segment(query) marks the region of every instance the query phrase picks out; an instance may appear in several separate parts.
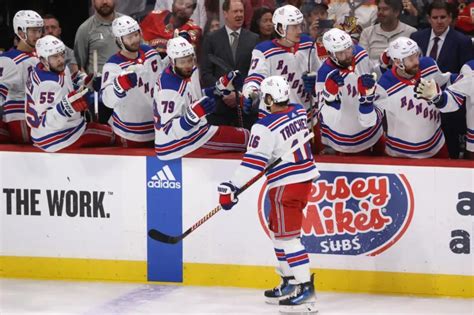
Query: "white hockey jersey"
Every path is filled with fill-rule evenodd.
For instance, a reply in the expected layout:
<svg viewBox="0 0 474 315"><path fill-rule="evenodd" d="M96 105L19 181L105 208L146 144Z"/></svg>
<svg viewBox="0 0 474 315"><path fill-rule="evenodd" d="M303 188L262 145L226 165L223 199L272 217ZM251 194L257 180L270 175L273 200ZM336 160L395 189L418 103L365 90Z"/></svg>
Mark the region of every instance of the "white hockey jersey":
<svg viewBox="0 0 474 315"><path fill-rule="evenodd" d="M197 149L207 142L216 132L218 127L209 125L206 118L202 117L200 121L194 126L189 126L184 117L187 108L203 96L199 79L199 72L196 67L192 75L189 79L184 79L174 73L169 65L161 74L155 86L154 105L155 141L155 151L159 159L164 160L179 158Z"/></svg>
<svg viewBox="0 0 474 315"><path fill-rule="evenodd" d="M58 74L50 71L45 71L42 64L38 64L31 73L26 86L26 120L31 129L31 135L34 146L48 152L54 152L67 147L75 142L82 134L86 127L85 119L77 112L70 117L65 114L59 104L64 97L73 90L73 84L68 66L62 74Z"/></svg>
<svg viewBox="0 0 474 315"><path fill-rule="evenodd" d="M308 133L306 110L300 104L290 104L287 110L267 115L258 121L252 126L250 138L246 152L239 167L231 180L233 184L240 188L253 177L263 170L267 165L272 163L287 152L294 146L301 143ZM316 166L311 150L310 144L308 141L302 148L297 150L289 156L287 156L279 164L268 171L266 175L267 179L268 188L280 186L312 180L320 176Z"/></svg>
<svg viewBox="0 0 474 315"><path fill-rule="evenodd" d="M290 102L294 103L303 104L306 109L309 109L312 96L304 92L304 84L301 78L305 72L308 72L308 64L310 67L310 72L317 72L322 62L316 56L316 49L313 45L313 40L307 36L301 36L300 42L293 47L289 48L279 45L276 40L262 42L257 45L252 53L252 58L249 72L244 85L244 90L250 87L254 87L259 91L261 82L268 76L280 75L286 79L290 86ZM260 100L258 118L262 118L269 113L263 100Z"/></svg>
<svg viewBox="0 0 474 315"><path fill-rule="evenodd" d="M417 81L422 77L428 80L433 78L441 87L449 82L450 76L441 73L435 61L429 57L420 57L420 70L416 76L410 80L405 79L397 75L394 67L391 71L386 71L381 78L378 83L376 91L377 96L375 102L376 106L385 112L387 119L386 144L385 150L388 155L396 157L421 158L428 158L434 156L441 149L445 142L445 138L441 128L441 124L440 110L434 104L430 104L424 100L415 98L414 87ZM441 110L441 112L448 112L457 110L458 106L447 106Z"/></svg>
<svg viewBox="0 0 474 315"><path fill-rule="evenodd" d="M382 113L377 109L372 106L366 107L360 106L359 99L360 95L358 91L357 84L359 76L363 74L371 74L375 71L374 67L368 57L367 52L361 47L355 44L353 63L351 67L347 69L342 69L338 67L328 58L319 70L316 85L317 106L320 110L318 117L321 127L321 142L339 152L348 153L355 153L363 151L373 146L379 140L383 133L382 122ZM341 75L344 79L344 86L339 88L340 105L339 109L325 104L322 93L327 76L338 68Z"/></svg>
<svg viewBox="0 0 474 315"><path fill-rule="evenodd" d="M102 100L106 106L113 109L113 113L110 120L113 131L121 137L130 140L140 142L152 141L154 137L153 112L153 97L155 84L160 74L163 70L165 66L161 58L157 52L149 46L141 45L139 51L139 56L135 59L130 59L119 53L112 56L104 66L102 80ZM134 67L138 77L138 81L137 86L122 94L119 94L115 91L113 83L114 79L130 67Z"/></svg>
<svg viewBox="0 0 474 315"><path fill-rule="evenodd" d="M16 49L11 49L0 56L0 104L3 108L3 121L8 122L21 120L25 120L25 85L30 73L31 73L39 61L35 54L26 53Z"/></svg>
<svg viewBox="0 0 474 315"><path fill-rule="evenodd" d="M474 60L471 60L464 65L461 69L460 74L456 81L446 89L447 101L447 106L466 106L466 121L467 125L466 144L466 149L471 152L474 152Z"/></svg>

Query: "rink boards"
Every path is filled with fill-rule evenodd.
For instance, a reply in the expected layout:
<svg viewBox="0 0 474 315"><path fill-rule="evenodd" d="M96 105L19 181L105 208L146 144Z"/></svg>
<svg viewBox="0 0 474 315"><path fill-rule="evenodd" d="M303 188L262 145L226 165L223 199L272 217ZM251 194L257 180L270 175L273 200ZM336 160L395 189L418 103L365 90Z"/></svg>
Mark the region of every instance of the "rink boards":
<svg viewBox="0 0 474 315"><path fill-rule="evenodd" d="M128 156L0 152L0 276L36 278L100 280L177 282L192 285L236 286L266 288L278 282L274 272L275 259L267 228L268 203L265 198L265 185L263 179L241 195L239 204L230 211L222 211L177 245L161 244L148 238L146 232L153 227L170 234L180 234L217 205L216 185L231 177L240 161L233 159L206 159L190 158L164 163L151 156ZM471 165L467 167L348 164L317 163L322 176L313 184L313 190L304 216L302 240L310 253L311 264L319 290L439 295L474 297L474 170Z"/></svg>

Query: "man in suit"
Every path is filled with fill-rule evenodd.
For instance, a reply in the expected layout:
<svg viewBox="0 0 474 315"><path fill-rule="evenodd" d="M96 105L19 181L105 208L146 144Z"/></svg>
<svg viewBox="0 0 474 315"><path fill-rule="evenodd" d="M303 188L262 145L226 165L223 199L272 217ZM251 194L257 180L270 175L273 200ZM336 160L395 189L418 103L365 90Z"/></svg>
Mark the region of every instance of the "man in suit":
<svg viewBox="0 0 474 315"><path fill-rule="evenodd" d="M437 63L442 72L458 73L463 65L469 60L474 58L474 48L470 38L450 27L453 19L454 9L451 4L440 0L434 0L428 7L428 20L431 27L411 34L411 38L417 42L424 55L433 58ZM455 112L442 114L442 128L445 134L449 152L451 158L458 158L460 151L460 136L466 133L465 114L465 107L460 110Z"/></svg>
<svg viewBox="0 0 474 315"><path fill-rule="evenodd" d="M244 22L244 3L240 0L225 0L222 6L225 22L225 26L205 37L202 45L201 58L200 62L201 66L201 79L204 87L208 87L214 85L217 79L229 71L212 63L209 59L209 54L212 54L222 59L233 70L239 70L244 77L246 77L250 66L252 50L258 42L259 36L241 27ZM208 121L212 124L217 125L222 125L239 126L238 110L235 93L230 94L217 101L217 106L215 112L207 117ZM249 129L256 119L256 115L248 115L242 114L244 127Z"/></svg>

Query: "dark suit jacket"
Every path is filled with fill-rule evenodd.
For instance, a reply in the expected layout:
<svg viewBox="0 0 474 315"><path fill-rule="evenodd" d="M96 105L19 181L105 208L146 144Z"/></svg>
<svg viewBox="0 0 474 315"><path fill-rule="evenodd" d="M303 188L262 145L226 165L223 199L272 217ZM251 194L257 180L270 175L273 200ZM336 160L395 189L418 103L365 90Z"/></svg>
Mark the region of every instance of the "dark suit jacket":
<svg viewBox="0 0 474 315"><path fill-rule="evenodd" d="M220 77L228 72L210 62L208 55L213 54L226 62L232 70L239 70L245 78L248 73L250 65L252 52L259 40L258 35L242 28L240 33L236 56L236 60L233 58L228 35L224 26L220 29L207 35L204 39L202 46L200 64L201 77L202 87L208 87L213 86ZM218 100L215 115L230 118L235 118L236 114L236 110L228 107L222 102Z"/></svg>
<svg viewBox="0 0 474 315"><path fill-rule="evenodd" d="M438 66L442 72L447 72L458 73L463 65L468 61L474 58L474 48L471 39L465 35L451 28L450 27L442 46L437 61ZM427 50L429 43L431 32L431 27L423 30L412 33L411 37L419 46L423 52L424 56L428 54Z"/></svg>

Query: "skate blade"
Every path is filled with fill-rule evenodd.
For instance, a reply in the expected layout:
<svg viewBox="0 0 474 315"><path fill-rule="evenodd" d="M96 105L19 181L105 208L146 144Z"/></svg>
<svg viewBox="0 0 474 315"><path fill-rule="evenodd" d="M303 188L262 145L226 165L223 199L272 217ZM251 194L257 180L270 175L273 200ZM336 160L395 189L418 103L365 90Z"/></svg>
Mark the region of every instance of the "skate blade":
<svg viewBox="0 0 474 315"><path fill-rule="evenodd" d="M277 305L279 304L279 298L267 298L266 296L265 301L266 304Z"/></svg>
<svg viewBox="0 0 474 315"><path fill-rule="evenodd" d="M298 305L286 306L280 306L279 312L282 314L300 315L313 314L319 313L318 312L318 308L317 310L315 301L310 303L306 303Z"/></svg>

